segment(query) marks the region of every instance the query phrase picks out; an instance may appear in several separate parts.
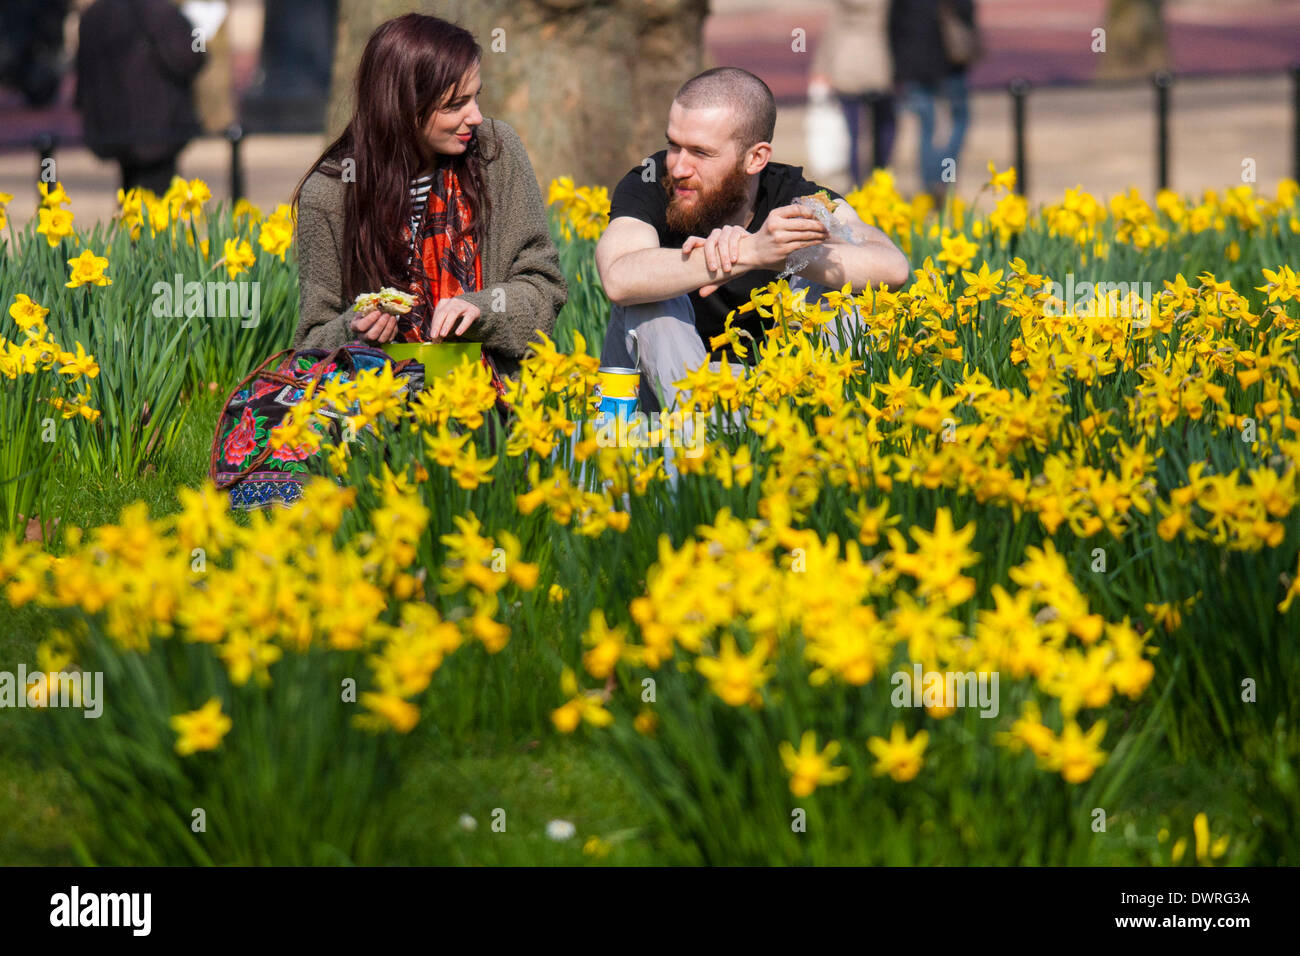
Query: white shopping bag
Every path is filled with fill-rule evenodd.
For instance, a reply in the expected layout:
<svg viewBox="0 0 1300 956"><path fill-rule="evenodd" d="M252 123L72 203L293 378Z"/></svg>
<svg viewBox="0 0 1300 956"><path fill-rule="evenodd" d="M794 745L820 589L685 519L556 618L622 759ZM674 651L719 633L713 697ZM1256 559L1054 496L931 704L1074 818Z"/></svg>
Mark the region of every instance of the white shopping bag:
<svg viewBox="0 0 1300 956"><path fill-rule="evenodd" d="M229 3L224 0L187 0L181 6L181 12L206 41L211 40L224 22L229 11Z"/></svg>
<svg viewBox="0 0 1300 956"><path fill-rule="evenodd" d="M827 85L819 83L810 86L808 106L805 117L805 130L807 149L807 168L813 179L822 178L841 173L847 174L849 146L849 136L848 127L842 109Z"/></svg>

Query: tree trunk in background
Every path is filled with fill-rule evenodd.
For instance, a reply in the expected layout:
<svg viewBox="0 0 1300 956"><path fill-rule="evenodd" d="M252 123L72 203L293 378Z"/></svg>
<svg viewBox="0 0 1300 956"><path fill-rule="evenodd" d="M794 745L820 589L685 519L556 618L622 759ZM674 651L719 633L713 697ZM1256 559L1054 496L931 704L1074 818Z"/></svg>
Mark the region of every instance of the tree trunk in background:
<svg viewBox="0 0 1300 956"><path fill-rule="evenodd" d="M483 48L483 112L512 125L524 141L543 189L554 176L571 175L577 184L612 186L642 159L661 148L669 105L679 85L703 69L703 23L709 0L341 0L328 126L330 140L339 134L350 116L355 71L367 38L379 22L413 10L451 20L471 31Z"/></svg>
<svg viewBox="0 0 1300 956"><path fill-rule="evenodd" d="M1169 69L1170 62L1162 13L1163 0L1108 0L1106 29L1107 51L1103 56L1098 73L1098 78L1115 79L1149 75L1158 70Z"/></svg>

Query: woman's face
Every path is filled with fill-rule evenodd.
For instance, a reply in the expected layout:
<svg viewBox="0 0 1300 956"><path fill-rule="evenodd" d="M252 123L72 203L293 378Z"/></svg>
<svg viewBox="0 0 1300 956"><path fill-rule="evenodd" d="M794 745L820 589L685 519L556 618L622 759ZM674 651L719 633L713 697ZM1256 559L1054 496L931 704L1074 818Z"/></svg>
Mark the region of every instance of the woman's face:
<svg viewBox="0 0 1300 956"><path fill-rule="evenodd" d="M460 83L441 108L433 110L424 128L426 145L434 154L452 156L464 153L468 148L475 129L484 120L477 104L477 98L482 88L479 65L475 64L462 79Z"/></svg>

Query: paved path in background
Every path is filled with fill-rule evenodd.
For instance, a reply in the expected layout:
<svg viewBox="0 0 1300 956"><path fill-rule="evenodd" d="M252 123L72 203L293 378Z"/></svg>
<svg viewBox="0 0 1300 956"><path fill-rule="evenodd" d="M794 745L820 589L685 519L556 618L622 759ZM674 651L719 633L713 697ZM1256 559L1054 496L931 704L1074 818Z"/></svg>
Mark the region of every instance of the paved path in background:
<svg viewBox="0 0 1300 956"><path fill-rule="evenodd" d="M1101 57L1091 52L1091 30L1105 26L1104 0L977 0L978 20L985 34L988 56L971 71L971 84L977 88L1002 88L1018 75L1036 84L1085 83L1095 78ZM1284 70L1300 63L1300 1L1247 3L1214 0L1197 3L1169 4L1166 19L1174 72L1203 73L1237 73L1247 71ZM827 14L825 5L795 2L770 10L742 7L709 19L705 39L717 65L741 66L757 72L783 101L804 97L811 55L825 29ZM791 51L793 29L806 29L808 54Z"/></svg>

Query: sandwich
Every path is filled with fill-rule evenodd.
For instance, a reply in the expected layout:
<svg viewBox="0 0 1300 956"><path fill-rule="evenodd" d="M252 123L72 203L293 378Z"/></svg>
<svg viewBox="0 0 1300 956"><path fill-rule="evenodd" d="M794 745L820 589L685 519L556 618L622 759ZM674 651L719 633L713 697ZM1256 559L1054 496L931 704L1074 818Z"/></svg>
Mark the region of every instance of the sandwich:
<svg viewBox="0 0 1300 956"><path fill-rule="evenodd" d="M828 214L833 212L838 202L837 200L831 198L826 189L823 189L814 194L800 198L805 205L820 205Z"/></svg>
<svg viewBox="0 0 1300 956"><path fill-rule="evenodd" d="M391 287L384 287L380 291L371 293L363 293L357 297L352 307L353 311L365 314L371 311L379 310L392 315L403 315L409 313L416 303L416 297Z"/></svg>

